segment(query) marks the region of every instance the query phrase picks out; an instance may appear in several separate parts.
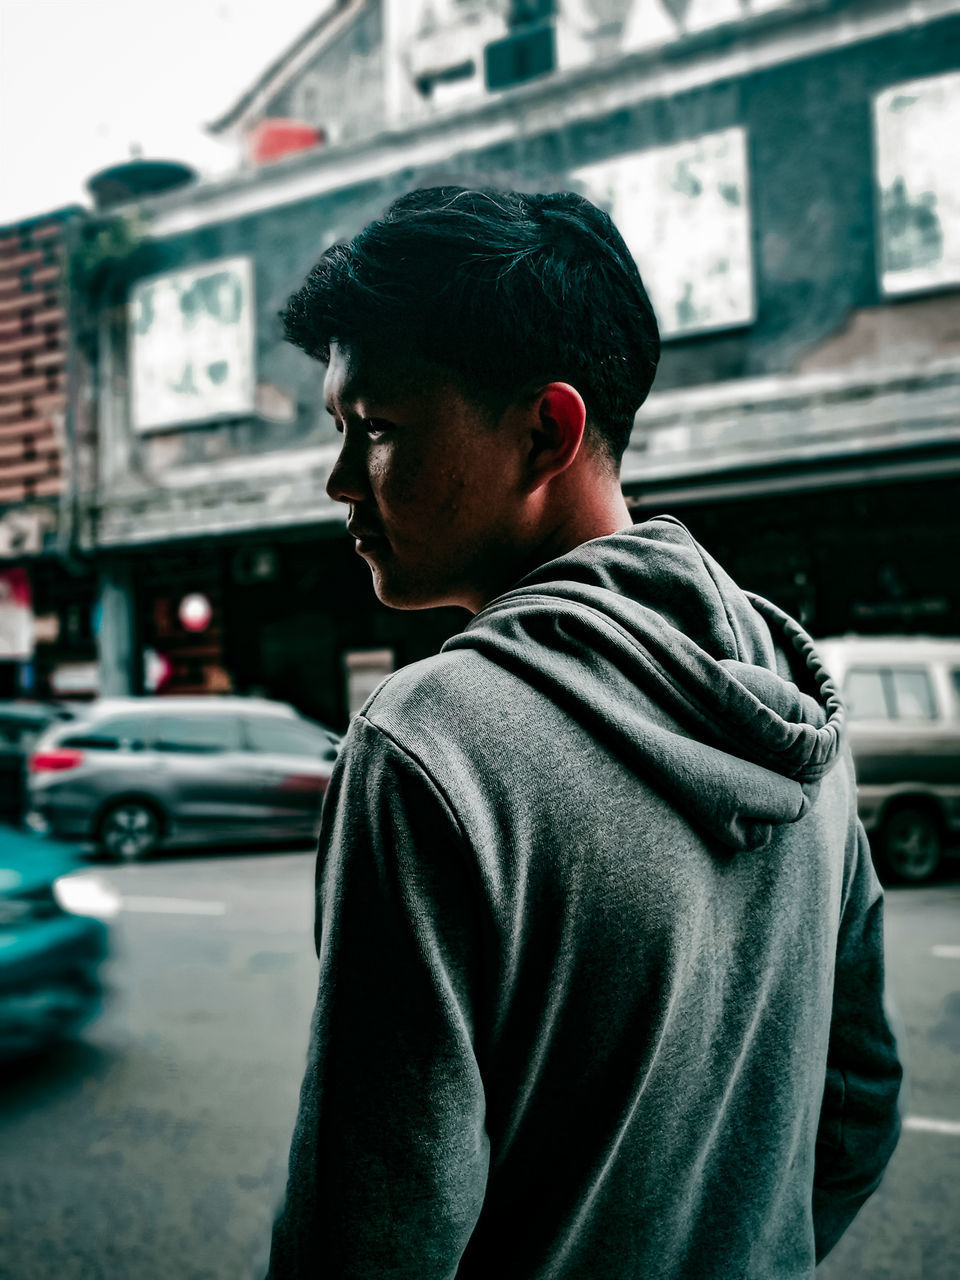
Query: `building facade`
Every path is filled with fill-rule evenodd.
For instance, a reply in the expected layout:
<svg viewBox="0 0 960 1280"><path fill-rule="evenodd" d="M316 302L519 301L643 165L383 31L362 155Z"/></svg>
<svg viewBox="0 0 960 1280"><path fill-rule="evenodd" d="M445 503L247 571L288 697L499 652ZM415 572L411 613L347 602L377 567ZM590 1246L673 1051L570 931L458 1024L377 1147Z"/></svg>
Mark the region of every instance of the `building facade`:
<svg viewBox="0 0 960 1280"><path fill-rule="evenodd" d="M610 209L637 258L661 321L665 344L655 391L638 416L622 479L637 516L672 510L747 584L798 614L817 635L849 630L960 632L958 485L960 466L960 188L954 145L960 123L960 4L939 0L729 4L722 1L569 4L443 3L401 6L385 2L339 4L214 127L244 138L280 119L308 122L320 144L281 160L120 208L116 215L138 230L91 307L97 343L86 375L99 446L95 474L78 494L79 544L104 575L101 649L110 687L140 687L145 649L168 689L255 689L290 698L307 711L340 726L376 674L430 652L464 621L458 610L406 615L380 609L324 486L339 445L322 402L322 369L282 342L276 314L327 244L354 233L402 191L443 181L502 183L529 190L576 188ZM197 632L183 626L181 605L190 594L208 601L209 623Z"/></svg>
<svg viewBox="0 0 960 1280"><path fill-rule="evenodd" d="M70 338L65 268L71 234L82 214L74 207L0 227L0 697L68 695L91 692L96 668L94 569L76 553L72 476L75 447L73 408L68 399L68 370L76 366Z"/></svg>

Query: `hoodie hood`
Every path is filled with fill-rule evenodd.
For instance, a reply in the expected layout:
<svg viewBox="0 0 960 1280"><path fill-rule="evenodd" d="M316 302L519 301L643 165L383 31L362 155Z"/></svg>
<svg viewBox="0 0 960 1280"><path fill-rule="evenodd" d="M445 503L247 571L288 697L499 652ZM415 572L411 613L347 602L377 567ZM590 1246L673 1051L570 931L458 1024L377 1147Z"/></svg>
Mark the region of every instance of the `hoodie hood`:
<svg viewBox="0 0 960 1280"><path fill-rule="evenodd" d="M587 543L541 567L483 609L443 650L472 648L538 687L670 800L693 825L729 849L762 849L777 826L802 817L820 780L838 760L844 714L841 700L804 629L775 605L740 589L677 519L664 516Z"/></svg>

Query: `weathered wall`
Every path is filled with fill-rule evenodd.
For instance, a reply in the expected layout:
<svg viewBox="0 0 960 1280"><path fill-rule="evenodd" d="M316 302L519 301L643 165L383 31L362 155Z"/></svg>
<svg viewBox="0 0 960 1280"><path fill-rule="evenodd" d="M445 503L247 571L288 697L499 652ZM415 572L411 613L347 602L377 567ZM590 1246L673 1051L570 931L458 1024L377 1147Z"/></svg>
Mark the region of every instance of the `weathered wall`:
<svg viewBox="0 0 960 1280"><path fill-rule="evenodd" d="M871 113L873 96L892 84L953 69L960 63L960 16L908 30L612 112L555 131L522 136L492 148L452 156L441 166L403 168L383 177L156 242L143 259L143 275L242 253L255 259L257 312L257 369L263 397L291 404L290 421L272 421L263 413L250 419L153 434L122 442L129 455L104 495L149 493L177 470L208 467L213 482L230 459L313 449L319 475L336 436L322 408L322 369L281 341L276 314L328 242L355 232L401 191L443 179L494 180L528 188L561 186L575 167L733 126L747 130L757 311L755 321L738 329L671 340L665 344L657 390L799 371L888 364L893 350L919 361L958 354L958 290L911 301L882 299L877 282ZM321 500L310 518L325 518ZM909 349L901 344L906 329L913 335ZM397 165L402 166L403 145L396 144ZM113 533L122 538L122 518Z"/></svg>

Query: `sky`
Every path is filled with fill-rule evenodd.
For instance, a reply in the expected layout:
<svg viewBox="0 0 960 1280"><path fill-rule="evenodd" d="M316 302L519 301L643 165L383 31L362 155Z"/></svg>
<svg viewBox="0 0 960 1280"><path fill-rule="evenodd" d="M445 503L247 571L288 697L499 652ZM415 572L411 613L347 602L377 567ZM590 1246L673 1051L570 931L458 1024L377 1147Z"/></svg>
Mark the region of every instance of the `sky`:
<svg viewBox="0 0 960 1280"><path fill-rule="evenodd" d="M151 0L0 0L0 226L75 203L91 204L83 182L97 170L129 158L138 149L146 157L185 160L209 175L233 167L233 152L204 133L203 125L223 114L276 56L331 4L329 0Z"/></svg>

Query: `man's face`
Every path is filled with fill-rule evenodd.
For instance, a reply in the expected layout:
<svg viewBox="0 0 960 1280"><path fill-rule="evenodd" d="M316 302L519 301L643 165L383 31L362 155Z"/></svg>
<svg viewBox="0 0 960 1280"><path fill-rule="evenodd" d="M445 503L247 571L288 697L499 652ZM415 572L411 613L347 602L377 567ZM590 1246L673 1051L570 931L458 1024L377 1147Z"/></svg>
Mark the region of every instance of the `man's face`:
<svg viewBox="0 0 960 1280"><path fill-rule="evenodd" d="M333 344L324 386L327 406L344 438L341 451L326 487L331 497L349 505L348 531L356 538L356 549L371 568L376 593L381 601L396 608L420 608L454 604L476 611L511 584L522 571L522 487L523 442L521 434L470 401L443 370L425 363L362 352L348 345Z"/></svg>

